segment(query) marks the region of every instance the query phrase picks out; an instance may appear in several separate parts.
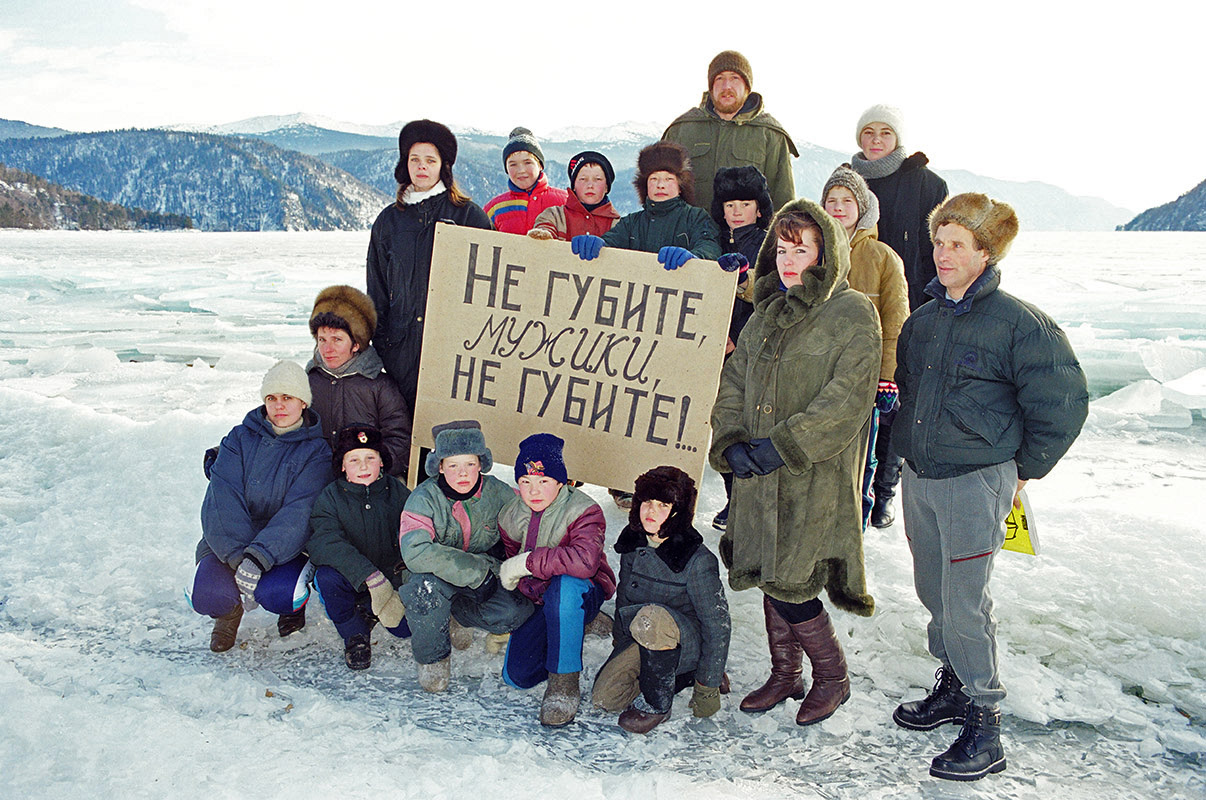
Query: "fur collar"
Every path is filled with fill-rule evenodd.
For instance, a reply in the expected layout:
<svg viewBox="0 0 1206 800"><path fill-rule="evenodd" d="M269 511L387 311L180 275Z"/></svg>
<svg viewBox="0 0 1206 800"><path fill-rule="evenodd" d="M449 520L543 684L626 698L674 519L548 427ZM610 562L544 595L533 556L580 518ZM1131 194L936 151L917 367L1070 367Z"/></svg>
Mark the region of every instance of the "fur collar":
<svg viewBox="0 0 1206 800"><path fill-rule="evenodd" d="M672 532L665 542L653 550L672 572L679 573L684 569L697 549L703 544L703 538L693 527L689 526ZM622 531L614 547L615 551L621 555L632 552L641 547L649 547L646 532L641 528L629 523Z"/></svg>

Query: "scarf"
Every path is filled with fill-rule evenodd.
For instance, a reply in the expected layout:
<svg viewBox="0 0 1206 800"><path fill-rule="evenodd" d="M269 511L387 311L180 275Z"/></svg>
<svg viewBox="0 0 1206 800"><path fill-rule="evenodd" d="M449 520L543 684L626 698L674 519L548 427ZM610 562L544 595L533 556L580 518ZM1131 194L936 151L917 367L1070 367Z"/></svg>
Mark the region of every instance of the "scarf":
<svg viewBox="0 0 1206 800"><path fill-rule="evenodd" d="M454 502L459 501L465 501L473 497L480 490L485 476L480 475L478 480L472 489L465 493L461 493L450 486L442 473L438 473L437 485L440 489L446 498Z"/></svg>
<svg viewBox="0 0 1206 800"><path fill-rule="evenodd" d="M403 194L402 201L403 205L414 205L439 194L447 190L441 179L431 189L424 191L420 191L416 190L413 184L408 185Z"/></svg>
<svg viewBox="0 0 1206 800"><path fill-rule="evenodd" d="M860 152L853 155L850 163L852 168L860 175L867 180L885 177L894 173L899 169L907 157L907 153L903 148L899 147L891 153L875 161L870 161Z"/></svg>

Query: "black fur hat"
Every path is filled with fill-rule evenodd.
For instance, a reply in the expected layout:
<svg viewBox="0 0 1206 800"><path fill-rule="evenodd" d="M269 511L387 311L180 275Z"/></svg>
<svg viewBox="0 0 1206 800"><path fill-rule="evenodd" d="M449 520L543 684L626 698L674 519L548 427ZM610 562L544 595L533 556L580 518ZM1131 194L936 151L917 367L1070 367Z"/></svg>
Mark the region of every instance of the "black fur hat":
<svg viewBox="0 0 1206 800"><path fill-rule="evenodd" d="M377 428L362 424L354 424L344 428L337 433L333 448L333 465L336 476L342 473L344 456L350 451L363 448L371 449L377 452L381 458L383 474L388 472L392 466L392 460L389 453L383 446L383 438L381 433Z"/></svg>
<svg viewBox="0 0 1206 800"><path fill-rule="evenodd" d="M760 214L755 224L760 228L765 230L769 224L774 213L767 180L755 166L723 167L717 171L714 180L714 192L711 209L711 214L722 232L727 230L723 205L726 201L739 200L756 200Z"/></svg>
<svg viewBox="0 0 1206 800"><path fill-rule="evenodd" d="M431 120L423 119L409 122L401 129L399 136L399 146L400 158L394 172L396 181L404 187L411 182L406 162L411 148L418 143L429 143L436 147L441 159L441 178L449 189L452 185L452 167L455 163L457 154L457 141L455 136L447 126Z"/></svg>
<svg viewBox="0 0 1206 800"><path fill-rule="evenodd" d="M694 205L694 178L687 150L679 143L668 141L660 141L642 148L639 154L636 174L633 182L643 206L647 198L647 180L654 172L667 171L675 175L678 179L680 195L688 204Z"/></svg>
<svg viewBox="0 0 1206 800"><path fill-rule="evenodd" d="M695 481L687 474L674 466L658 466L636 478L633 500L629 516L629 525L643 531L640 515L640 505L647 500L657 500L672 504L671 514L663 526L662 534L669 537L692 528L697 495Z"/></svg>

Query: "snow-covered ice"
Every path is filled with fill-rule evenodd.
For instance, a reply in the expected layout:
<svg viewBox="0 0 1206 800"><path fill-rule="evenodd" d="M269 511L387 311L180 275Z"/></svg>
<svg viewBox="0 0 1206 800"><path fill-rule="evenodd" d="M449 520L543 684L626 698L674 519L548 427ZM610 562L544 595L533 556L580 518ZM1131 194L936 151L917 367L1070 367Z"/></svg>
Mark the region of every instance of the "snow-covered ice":
<svg viewBox="0 0 1206 800"><path fill-rule="evenodd" d="M1206 563L1201 556L1206 440L1206 237L1200 234L1023 234L1004 263L1004 288L1038 304L1065 326L1089 374L1094 401L1085 431L1059 468L1027 489L1043 530L1043 556L1000 555L993 581L1007 699L1003 705L1008 771L967 786L930 779L927 763L958 731L908 732L890 722L892 707L929 689L935 664L925 651L925 615L914 593L902 526L868 531L864 548L877 615L866 620L831 610L850 664L854 695L829 721L805 730L794 725L795 703L756 717L735 710L741 694L763 681L768 659L757 592L729 593L735 626L729 668L734 689L715 718L695 721L680 694L671 719L646 738L628 735L587 703L569 728L548 732L535 721L543 688L519 692L500 682L501 656L485 654L481 633L470 650L453 654L453 688L443 697L419 689L409 644L376 631L372 669L354 674L343 666L340 640L316 602L303 632L283 641L263 610L246 615L236 650L220 655L207 651L210 624L185 604L205 485L200 457L254 405L262 371L278 357L305 362L312 344L305 322L315 293L332 282L362 285L366 234L36 233L0 231L0 713L0 797L327 797L331 796L657 798L701 797L936 798L1201 798L1206 794ZM714 549L718 536L708 523L723 501L722 481L709 470L702 483L697 526ZM600 487L586 487L606 511L611 542L625 519ZM603 639L587 640L585 688L608 652Z"/></svg>

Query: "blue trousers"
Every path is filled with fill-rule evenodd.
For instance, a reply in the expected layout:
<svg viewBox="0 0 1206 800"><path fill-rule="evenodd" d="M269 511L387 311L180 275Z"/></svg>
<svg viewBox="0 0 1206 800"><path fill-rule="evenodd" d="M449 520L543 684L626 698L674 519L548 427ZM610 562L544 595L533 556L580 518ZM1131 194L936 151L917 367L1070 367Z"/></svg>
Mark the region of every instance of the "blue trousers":
<svg viewBox="0 0 1206 800"><path fill-rule="evenodd" d="M597 615L604 599L602 590L590 580L564 575L552 578L543 596L543 602L526 622L513 632L508 645L502 673L503 680L509 685L522 689L530 688L547 679L549 674L581 672L584 629Z"/></svg>
<svg viewBox="0 0 1206 800"><path fill-rule="evenodd" d="M325 565L317 568L314 579L314 583L325 610L339 634L345 641L356 635L369 635L377 620L372 614L370 593L366 590L358 590L336 569ZM385 629L396 637L407 638L412 634L404 617L398 627Z"/></svg>
<svg viewBox="0 0 1206 800"><path fill-rule="evenodd" d="M300 609L306 604L310 591L308 584L310 574L308 557L302 554L289 561L275 566L262 575L253 597L265 610L278 615L291 613ZM235 571L212 553L207 555L198 563L189 602L197 613L217 618L232 613L242 601L235 582Z"/></svg>
<svg viewBox="0 0 1206 800"><path fill-rule="evenodd" d="M880 414L879 409L873 406L862 486L862 524L864 531L868 525L876 494L873 484L878 465L877 452L877 438L879 430Z"/></svg>

